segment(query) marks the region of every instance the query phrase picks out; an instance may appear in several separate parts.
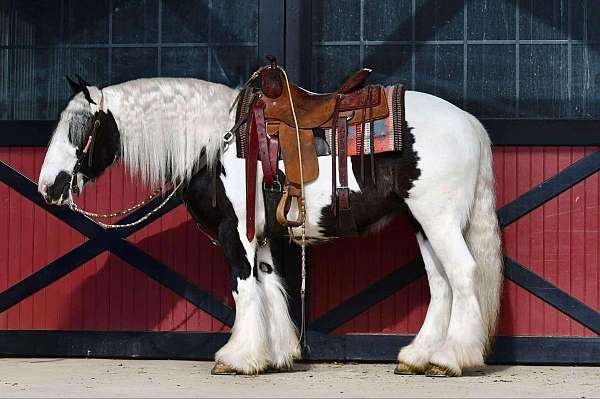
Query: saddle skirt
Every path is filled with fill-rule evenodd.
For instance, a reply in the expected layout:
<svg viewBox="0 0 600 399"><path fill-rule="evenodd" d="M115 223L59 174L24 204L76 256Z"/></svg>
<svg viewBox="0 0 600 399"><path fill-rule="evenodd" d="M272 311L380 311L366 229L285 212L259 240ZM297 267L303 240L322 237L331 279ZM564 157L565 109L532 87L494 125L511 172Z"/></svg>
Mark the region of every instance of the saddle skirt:
<svg viewBox="0 0 600 399"><path fill-rule="evenodd" d="M353 156L361 155L357 137L363 139L362 152L367 155L402 150L402 144L403 130L406 126L405 119L405 89L402 84L386 86L385 91L389 112L387 117L375 120L371 123L348 124L347 129L347 156ZM244 123L235 131L237 158L246 158L248 137L248 123ZM242 98L238 105L237 114L237 121L247 115L249 103L253 91L249 90L241 94ZM332 146L332 128L322 128L329 150ZM328 155L329 151L318 152L319 156ZM336 153L338 156L340 150L336 149ZM373 128L373 134L370 133Z"/></svg>
<svg viewBox="0 0 600 399"><path fill-rule="evenodd" d="M363 142L362 149L364 154L368 155L372 153L382 153L402 150L402 142L403 130L406 124L405 119L404 95L405 91L401 84L385 87L385 90L389 112L388 117L376 120L371 123L362 124L362 123L347 125L347 150L346 154L349 156L356 156L361 155L358 138L362 138ZM325 135L326 141L330 148L333 140L332 129L325 129ZM340 151L336 149L336 155Z"/></svg>

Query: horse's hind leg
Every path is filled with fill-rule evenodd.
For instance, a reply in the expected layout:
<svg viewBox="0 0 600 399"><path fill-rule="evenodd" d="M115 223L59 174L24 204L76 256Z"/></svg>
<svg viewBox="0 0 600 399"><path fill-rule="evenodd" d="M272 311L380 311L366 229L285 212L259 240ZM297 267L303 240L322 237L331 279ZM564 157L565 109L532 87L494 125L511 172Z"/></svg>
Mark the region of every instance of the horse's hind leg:
<svg viewBox="0 0 600 399"><path fill-rule="evenodd" d="M483 353L485 348L486 334L480 308L475 289L475 281L476 263L467 246L456 214L452 211L452 206L445 208L436 214L420 212L425 210L415 204L410 209L421 225L435 253L439 259L450 284L452 295L450 320L446 337L442 345L436 348L431 355L429 360L431 373L454 376L462 375L462 368L483 365Z"/></svg>
<svg viewBox="0 0 600 399"><path fill-rule="evenodd" d="M452 289L452 305L451 316L445 343L431 356L430 363L435 367L433 372L449 375L462 375L462 368L480 366L484 364L483 356L487 337L475 286L477 265L469 250L459 226L454 225L447 228L445 232L440 231L436 236L431 238L432 246L442 261Z"/></svg>
<svg viewBox="0 0 600 399"><path fill-rule="evenodd" d="M271 244L267 243L257 249L257 270L259 279L265 298L265 303L268 323L267 328L269 339L270 359L269 363L272 368L278 370L287 370L291 369L294 360L300 358L301 354L299 342L296 328L290 316L288 306L287 295L279 271L278 266L273 258L271 250Z"/></svg>
<svg viewBox="0 0 600 399"><path fill-rule="evenodd" d="M428 368L431 355L443 344L446 337L451 312L452 294L446 274L429 241L422 233L418 233L417 238L427 274L430 290L430 301L424 322L419 332L411 344L401 349L398 358L399 363L395 371L398 374L407 374L422 373Z"/></svg>

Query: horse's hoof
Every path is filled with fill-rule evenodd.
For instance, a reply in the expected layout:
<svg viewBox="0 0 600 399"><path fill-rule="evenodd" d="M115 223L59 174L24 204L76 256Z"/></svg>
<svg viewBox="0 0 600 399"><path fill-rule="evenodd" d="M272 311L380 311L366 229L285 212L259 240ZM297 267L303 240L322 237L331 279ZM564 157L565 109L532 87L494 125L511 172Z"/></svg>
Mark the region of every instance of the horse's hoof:
<svg viewBox="0 0 600 399"><path fill-rule="evenodd" d="M211 374L214 375L234 375L238 374L236 370L232 367L225 364L221 362L216 362L212 369L211 370Z"/></svg>
<svg viewBox="0 0 600 399"><path fill-rule="evenodd" d="M401 375L416 375L420 373L405 363L401 362L400 361L394 370L394 374Z"/></svg>
<svg viewBox="0 0 600 399"><path fill-rule="evenodd" d="M430 364L430 367L425 371L425 375L429 377L456 377L460 375L456 372L450 368L433 364Z"/></svg>

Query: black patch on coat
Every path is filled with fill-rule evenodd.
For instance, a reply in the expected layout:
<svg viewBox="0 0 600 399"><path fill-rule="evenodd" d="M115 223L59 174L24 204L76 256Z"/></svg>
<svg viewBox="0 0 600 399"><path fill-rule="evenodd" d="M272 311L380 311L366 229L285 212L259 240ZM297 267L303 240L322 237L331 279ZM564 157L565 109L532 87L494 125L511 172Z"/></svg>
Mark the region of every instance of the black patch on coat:
<svg viewBox="0 0 600 399"><path fill-rule="evenodd" d="M196 222L202 225L202 230L208 230L212 236L217 237L224 250L224 254L230 267L232 291L237 292L237 279L245 280L250 277L252 267L248 260L237 229L238 225L238 220L232 205L225 193L225 189L220 179L217 179L217 208L212 207L212 174L205 168L194 175L187 186L182 190L182 198L188 210ZM220 163L214 167L221 168Z"/></svg>
<svg viewBox="0 0 600 399"><path fill-rule="evenodd" d="M409 212L404 200L408 195L409 190L413 187L413 183L419 178L421 172L418 166L418 155L413 147L414 139L411 128L405 123L403 130L403 144L401 152L388 152L375 155L375 184L371 178L371 165L370 155L365 155L364 162L364 171L365 181L361 181L361 163L360 156L352 156L351 160L353 172L357 179L361 192L350 192L350 201L357 228L358 234L364 234L376 223L383 218L397 214ZM331 210L331 206L322 208L322 215L319 223L326 237L339 237L338 218Z"/></svg>
<svg viewBox="0 0 600 399"><path fill-rule="evenodd" d="M273 271L273 267L267 263L264 262L260 262L259 269L260 267L261 272L268 274L271 274Z"/></svg>
<svg viewBox="0 0 600 399"><path fill-rule="evenodd" d="M110 111L107 113L99 111L97 115L99 123L93 138L93 141L88 153L82 158L79 172L91 179L94 179L101 175L104 170L115 162L120 155L120 133L114 117ZM93 129L94 117L87 122L91 126L87 126L88 131L83 140L78 146L81 151L86 144L87 140Z"/></svg>
<svg viewBox="0 0 600 399"><path fill-rule="evenodd" d="M52 185L48 186L46 190L46 198L53 201L57 201L61 196L65 199L69 197L69 191L68 191L71 180L71 174L65 171L60 171L56 177Z"/></svg>

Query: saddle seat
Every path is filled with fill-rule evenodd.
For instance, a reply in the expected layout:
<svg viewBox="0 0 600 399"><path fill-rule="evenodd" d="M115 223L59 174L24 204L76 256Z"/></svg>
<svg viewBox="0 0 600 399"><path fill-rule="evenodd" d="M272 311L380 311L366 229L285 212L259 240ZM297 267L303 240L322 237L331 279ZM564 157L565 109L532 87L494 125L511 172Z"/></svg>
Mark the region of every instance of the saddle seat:
<svg viewBox="0 0 600 399"><path fill-rule="evenodd" d="M332 128L333 115L336 111L336 105L338 112L355 110L367 107L374 107L380 104L381 91L372 87L360 89L372 70L365 68L358 71L345 81L336 92L320 94L309 91L295 84L290 82L290 92L298 123L298 129ZM279 72L268 70L264 72L275 72L261 74L262 98L265 104L264 113L265 119L273 121L280 121L295 128L294 118L289 95ZM365 116L360 117L355 115L351 122L359 123L365 120ZM381 113L387 111L387 108L375 112L375 118L380 117Z"/></svg>

